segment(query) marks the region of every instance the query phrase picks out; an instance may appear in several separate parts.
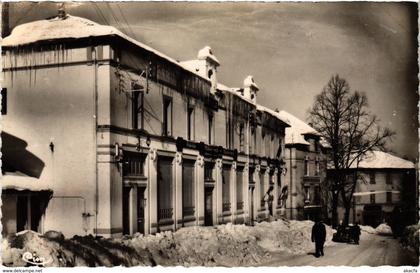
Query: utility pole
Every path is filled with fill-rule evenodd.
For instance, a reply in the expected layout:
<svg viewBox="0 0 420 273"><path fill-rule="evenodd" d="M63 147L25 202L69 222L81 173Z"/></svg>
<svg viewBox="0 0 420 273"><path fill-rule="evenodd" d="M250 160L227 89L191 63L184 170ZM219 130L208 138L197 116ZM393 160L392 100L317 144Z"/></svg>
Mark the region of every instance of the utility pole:
<svg viewBox="0 0 420 273"><path fill-rule="evenodd" d="M1 37L3 38L9 35L10 34L9 15L9 3L7 2L3 2L1 5L2 10L1 15Z"/></svg>

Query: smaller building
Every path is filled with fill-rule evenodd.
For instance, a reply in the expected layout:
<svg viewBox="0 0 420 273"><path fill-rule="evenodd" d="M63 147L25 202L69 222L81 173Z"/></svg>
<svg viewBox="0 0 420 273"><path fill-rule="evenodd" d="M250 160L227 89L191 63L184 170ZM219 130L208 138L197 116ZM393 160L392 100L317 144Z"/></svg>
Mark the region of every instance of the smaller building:
<svg viewBox="0 0 420 273"><path fill-rule="evenodd" d="M359 164L357 169L355 165L351 168L351 172L347 175L348 179L353 179L354 175L357 175L357 185L354 193L353 206L350 213L350 222L356 222L375 227L384 222L391 224L397 216L399 222L404 225L414 223L416 218L416 194L417 190L415 174L415 163L408 161L388 153L380 151L373 151L366 156ZM344 208L339 205L338 214L339 220L344 218Z"/></svg>
<svg viewBox="0 0 420 273"><path fill-rule="evenodd" d="M280 202L284 213L287 218L300 220L309 219L314 219L324 213L326 206L323 200L325 190L322 186L326 178L327 169L326 165L327 159L326 146L322 144L322 139L320 133L304 122L296 117L285 111L280 111L279 114L283 119L287 119L291 127L286 128L285 141L285 160L287 171L284 178L284 183Z"/></svg>

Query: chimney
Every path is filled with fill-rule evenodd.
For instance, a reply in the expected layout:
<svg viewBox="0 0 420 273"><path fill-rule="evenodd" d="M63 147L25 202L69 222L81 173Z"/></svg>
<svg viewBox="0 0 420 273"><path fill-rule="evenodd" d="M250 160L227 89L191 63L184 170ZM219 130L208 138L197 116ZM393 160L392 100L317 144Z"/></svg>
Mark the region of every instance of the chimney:
<svg viewBox="0 0 420 273"><path fill-rule="evenodd" d="M255 82L253 78L254 77L250 75L245 78L243 83L244 89L244 97L250 100L254 103L256 104L257 94L257 93L259 90L259 89Z"/></svg>
<svg viewBox="0 0 420 273"><path fill-rule="evenodd" d="M65 19L67 17L64 5L64 3L62 3L59 8L58 11L58 15L57 17L61 19Z"/></svg>

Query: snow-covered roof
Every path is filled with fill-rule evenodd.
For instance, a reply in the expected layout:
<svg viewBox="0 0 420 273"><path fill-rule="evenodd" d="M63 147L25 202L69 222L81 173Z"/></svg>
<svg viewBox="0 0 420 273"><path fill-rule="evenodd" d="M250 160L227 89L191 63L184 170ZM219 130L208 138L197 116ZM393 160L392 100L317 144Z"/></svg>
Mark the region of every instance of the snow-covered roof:
<svg viewBox="0 0 420 273"><path fill-rule="evenodd" d="M223 84L219 83L217 83L217 89L223 92L228 92L251 104L254 104L254 102L249 99L245 97L239 92L240 88L235 88L229 87Z"/></svg>
<svg viewBox="0 0 420 273"><path fill-rule="evenodd" d="M67 14L65 18L56 17L51 19L39 20L16 26L13 30L11 34L2 40L2 47L15 47L43 41L49 41L65 39L78 39L91 37L112 36L117 36L126 40L176 65L192 72L194 72L186 68L174 59L128 36L112 26L105 25L101 25L88 19L70 15ZM210 80L196 72L193 74L195 74L208 81Z"/></svg>
<svg viewBox="0 0 420 273"><path fill-rule="evenodd" d="M52 191L50 187L44 183L39 179L32 177L26 175L20 172L6 172L5 174L1 176L0 183L1 181L1 186L3 190L8 189L13 189L21 191L23 190L36 191Z"/></svg>
<svg viewBox="0 0 420 273"><path fill-rule="evenodd" d="M290 126L291 126L291 124L288 119L280 115L279 114L279 113L271 109L261 105L257 104L257 110L266 112L280 120L284 123ZM287 132L287 129L286 130Z"/></svg>
<svg viewBox="0 0 420 273"><path fill-rule="evenodd" d="M244 87L252 87L257 90L259 90L259 88L256 84L252 75L250 75L245 78L243 83Z"/></svg>
<svg viewBox="0 0 420 273"><path fill-rule="evenodd" d="M306 123L289 113L283 110L278 113L281 118L288 120L291 127L287 128L286 129L285 144L299 144L308 145L311 144L304 139L304 135L309 134L318 136L322 135Z"/></svg>
<svg viewBox="0 0 420 273"><path fill-rule="evenodd" d="M392 190L393 191L378 190L376 191L371 191L361 192L357 192L353 193L353 196L363 196L379 194L388 193L388 192L396 194L400 194L400 191Z"/></svg>
<svg viewBox="0 0 420 273"><path fill-rule="evenodd" d="M199 50L197 58L200 60L204 60L209 59L211 60L218 65L220 64L216 56L214 56L212 51L210 47L209 46L205 46L205 47L200 50Z"/></svg>
<svg viewBox="0 0 420 273"><path fill-rule="evenodd" d="M198 73L201 65L200 62L203 60L190 60L186 61L182 61L178 63L184 68L194 73Z"/></svg>
<svg viewBox="0 0 420 273"><path fill-rule="evenodd" d="M359 164L359 168L370 169L414 169L416 165L412 162L382 151L372 151L365 156ZM356 164L352 164L352 168L356 168Z"/></svg>

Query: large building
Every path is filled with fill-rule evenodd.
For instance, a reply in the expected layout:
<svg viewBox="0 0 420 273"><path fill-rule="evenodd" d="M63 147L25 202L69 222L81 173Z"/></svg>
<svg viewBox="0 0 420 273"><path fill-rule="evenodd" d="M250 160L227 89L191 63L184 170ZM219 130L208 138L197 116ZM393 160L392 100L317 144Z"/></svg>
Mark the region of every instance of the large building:
<svg viewBox="0 0 420 273"><path fill-rule="evenodd" d="M268 218L270 211L277 216L278 202L266 202L267 191L278 199L282 182L285 129L289 122L273 111L257 104L257 93L262 93L251 76L245 78L241 88L229 88L217 82L217 69L220 63L208 46L200 50L196 60L179 62L129 37L112 27L97 24L89 20L60 13L58 17L19 25L2 42L3 75L2 94L2 139L3 143L2 212L3 236L25 229L40 231L60 230L65 236L91 234L103 236L119 236L138 232L146 234L193 225L213 225L225 223L251 223Z"/></svg>
<svg viewBox="0 0 420 273"><path fill-rule="evenodd" d="M367 154L357 166L354 164L347 175L347 179L353 179L357 175L357 184L353 195L354 204L350 211L350 222L357 222L366 225L376 226L384 222L392 224L396 215L403 224L415 224L417 219L416 198L417 187L414 163L386 152L378 151L374 151ZM342 220L344 216L344 209L341 205L338 210L338 217Z"/></svg>
<svg viewBox="0 0 420 273"><path fill-rule="evenodd" d="M282 190L283 194L282 207L287 218L300 220L307 219L315 220L318 217L325 216L327 207L325 203L325 196L328 190L324 187L327 171L327 151L328 147L322 140L320 133L304 122L286 111L280 111L279 114L283 119L289 120L291 127L286 128L285 145L285 160L287 172L285 174L283 186Z"/></svg>

